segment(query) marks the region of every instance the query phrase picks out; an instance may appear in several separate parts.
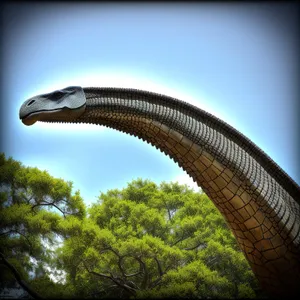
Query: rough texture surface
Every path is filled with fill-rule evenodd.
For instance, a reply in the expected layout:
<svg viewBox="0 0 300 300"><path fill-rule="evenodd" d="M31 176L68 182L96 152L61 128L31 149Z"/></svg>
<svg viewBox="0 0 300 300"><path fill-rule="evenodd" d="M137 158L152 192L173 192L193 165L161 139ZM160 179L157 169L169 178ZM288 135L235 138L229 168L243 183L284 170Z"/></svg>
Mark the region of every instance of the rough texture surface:
<svg viewBox="0 0 300 300"><path fill-rule="evenodd" d="M250 265L262 286L270 295L282 297L300 295L300 188L278 165L248 139L229 125L215 117L191 105L173 98L153 93L136 90L112 88L84 88L86 99L86 105L85 112L72 122L101 124L138 137L150 143L168 155L184 169L198 184L210 198L223 215L236 238Z"/></svg>
<svg viewBox="0 0 300 300"><path fill-rule="evenodd" d="M152 144L171 157L198 183L222 213L261 284L270 294L279 295L297 294L300 283L300 237L299 206L300 194L299 187L269 158L249 140L220 120L192 106L168 97L140 91L113 89L92 89L84 89L87 100L86 112L77 121L105 125L136 136Z"/></svg>

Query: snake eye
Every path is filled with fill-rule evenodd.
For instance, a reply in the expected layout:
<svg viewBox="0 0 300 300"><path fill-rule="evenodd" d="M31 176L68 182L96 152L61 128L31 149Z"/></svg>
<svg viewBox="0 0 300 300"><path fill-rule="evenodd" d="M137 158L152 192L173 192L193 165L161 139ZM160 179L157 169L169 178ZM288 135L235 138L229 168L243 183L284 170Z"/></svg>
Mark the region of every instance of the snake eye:
<svg viewBox="0 0 300 300"><path fill-rule="evenodd" d="M32 105L35 101L36 100L32 100L26 105L28 106Z"/></svg>

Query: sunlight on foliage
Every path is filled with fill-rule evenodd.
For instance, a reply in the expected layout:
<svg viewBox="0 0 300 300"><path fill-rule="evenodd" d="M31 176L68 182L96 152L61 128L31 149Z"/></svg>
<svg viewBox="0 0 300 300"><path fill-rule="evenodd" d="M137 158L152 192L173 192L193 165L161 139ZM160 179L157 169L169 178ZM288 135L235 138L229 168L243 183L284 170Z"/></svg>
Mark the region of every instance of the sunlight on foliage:
<svg viewBox="0 0 300 300"><path fill-rule="evenodd" d="M190 298L255 298L260 296L260 290L247 261L240 250L234 237L221 215L205 194L196 192L184 185L163 182L159 185L147 180L138 179L131 182L125 188L110 190L99 195L98 201L87 209L78 191L72 192L72 183L52 177L45 171L27 167L1 154L0 159L0 201L1 205L0 218L1 227L0 244L1 253L33 290L45 297L61 298ZM16 287L16 280L8 268L4 266L4 272L0 275L3 287Z"/></svg>

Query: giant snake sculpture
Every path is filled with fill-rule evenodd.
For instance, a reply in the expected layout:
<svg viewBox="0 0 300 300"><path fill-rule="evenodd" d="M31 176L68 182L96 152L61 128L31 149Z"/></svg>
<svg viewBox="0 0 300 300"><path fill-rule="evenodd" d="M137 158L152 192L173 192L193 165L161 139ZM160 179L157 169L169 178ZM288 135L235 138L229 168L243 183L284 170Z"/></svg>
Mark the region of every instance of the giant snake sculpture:
<svg viewBox="0 0 300 300"><path fill-rule="evenodd" d="M136 136L158 148L181 166L205 192L223 215L263 289L272 296L282 297L300 294L300 188L279 166L251 141L229 125L210 114L194 106L174 98L150 92L132 89L114 88L83 88L74 86L46 94L35 96L24 102L20 109L20 118L25 125L33 125L36 121L51 122L90 123L102 125Z"/></svg>

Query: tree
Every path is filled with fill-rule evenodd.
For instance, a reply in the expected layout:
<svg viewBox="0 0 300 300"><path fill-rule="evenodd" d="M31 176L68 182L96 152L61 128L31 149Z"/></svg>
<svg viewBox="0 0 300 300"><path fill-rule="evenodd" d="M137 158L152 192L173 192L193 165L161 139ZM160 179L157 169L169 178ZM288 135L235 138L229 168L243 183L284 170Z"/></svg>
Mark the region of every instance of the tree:
<svg viewBox="0 0 300 300"><path fill-rule="evenodd" d="M147 180L138 179L133 181L125 188L121 190L115 189L101 194L97 203L88 210L88 218L74 222L70 229L72 233L59 250L58 254L60 265L68 274L67 281L73 285L77 296L93 297L148 298L185 297L256 298L257 283L249 266L227 226L223 218L205 194L195 193L186 186L175 183L163 183L158 186L154 183Z"/></svg>
<svg viewBox="0 0 300 300"><path fill-rule="evenodd" d="M97 201L87 210L78 191L72 193L72 183L52 177L45 171L27 167L1 153L0 158L0 225L0 262L2 270L0 277L2 290L6 287L15 287L17 282L34 298L187 298L255 298L259 291L257 283L249 266L224 220L213 204L204 193L196 193L185 185L164 182L158 185L148 180L137 179L129 183L126 188L110 190L106 193L101 193Z"/></svg>
<svg viewBox="0 0 300 300"><path fill-rule="evenodd" d="M1 282L1 289L9 287L11 288L20 286L33 297L38 298L43 298L34 288L35 282L40 281L51 283L50 277L51 273L46 267L50 268L54 253L53 249L59 242L58 236L62 237L63 229L61 225L64 220L69 214L81 220L85 215L85 206L78 190L72 195L72 183L51 177L46 171L41 171L37 168L25 167L19 162L10 158L6 159L3 153L0 156L0 203L1 207L0 216L0 260L2 271L0 276Z"/></svg>

